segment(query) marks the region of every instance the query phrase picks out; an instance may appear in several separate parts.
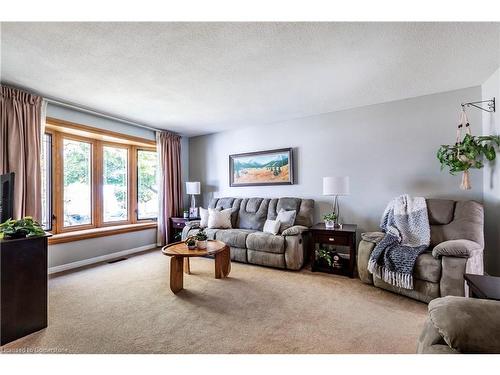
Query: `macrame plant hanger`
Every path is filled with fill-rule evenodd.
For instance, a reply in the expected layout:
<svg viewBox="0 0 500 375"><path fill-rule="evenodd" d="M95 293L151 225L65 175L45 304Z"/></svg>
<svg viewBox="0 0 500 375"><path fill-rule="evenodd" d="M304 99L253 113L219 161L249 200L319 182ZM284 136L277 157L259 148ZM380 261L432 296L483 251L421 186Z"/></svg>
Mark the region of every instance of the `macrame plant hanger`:
<svg viewBox="0 0 500 375"><path fill-rule="evenodd" d="M462 139L462 131L465 127L465 133L471 136L470 124L464 107L462 107L459 123L457 127L456 136L456 145L458 146ZM468 168L467 170L463 171L461 182L460 189L465 190L471 190L470 176L470 172ZM457 147L457 158L464 162L468 162L468 158L464 155L460 155L460 151Z"/></svg>

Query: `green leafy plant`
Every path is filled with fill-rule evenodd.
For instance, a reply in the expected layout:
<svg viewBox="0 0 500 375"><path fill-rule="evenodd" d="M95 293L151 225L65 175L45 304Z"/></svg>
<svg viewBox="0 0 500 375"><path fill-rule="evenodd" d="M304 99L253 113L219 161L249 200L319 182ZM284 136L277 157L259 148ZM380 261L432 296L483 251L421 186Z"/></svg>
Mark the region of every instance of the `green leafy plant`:
<svg viewBox="0 0 500 375"><path fill-rule="evenodd" d="M174 236L174 241L180 241L182 237L182 233L180 232L175 232L173 238Z"/></svg>
<svg viewBox="0 0 500 375"><path fill-rule="evenodd" d="M18 220L9 219L0 225L0 235L5 237L16 238L30 237L41 236L45 234L45 232L42 228L40 224L31 217L27 215L25 218Z"/></svg>
<svg viewBox="0 0 500 375"><path fill-rule="evenodd" d="M325 221L335 221L337 219L337 215L334 213L329 213L325 215L324 214L323 219Z"/></svg>
<svg viewBox="0 0 500 375"><path fill-rule="evenodd" d="M324 259L328 264L331 267L333 263L333 260L331 254L327 249L320 248L316 250L316 254L317 258L322 259Z"/></svg>
<svg viewBox="0 0 500 375"><path fill-rule="evenodd" d="M192 247L196 246L196 241L194 237L189 237L185 242L188 247Z"/></svg>
<svg viewBox="0 0 500 375"><path fill-rule="evenodd" d="M442 145L437 152L437 157L441 164L441 171L448 166L449 172L453 175L458 172L463 172L462 180L460 188L466 190L471 189L470 180L470 175L469 170L472 168L480 169L484 167L483 157L490 161L496 159L496 147L500 146L500 136L473 136L467 133L462 140L454 145Z"/></svg>
<svg viewBox="0 0 500 375"><path fill-rule="evenodd" d="M496 157L496 152L495 147L500 146L500 136L473 136L469 134L466 134L462 141L457 143L454 145L442 145L437 152L437 157L441 164L441 169L448 167L451 174L467 171L471 168L481 169L484 165L483 160L483 156L490 161L494 160Z"/></svg>
<svg viewBox="0 0 500 375"><path fill-rule="evenodd" d="M200 241L204 241L208 239L208 236L204 230L200 230L195 236L196 236L196 240Z"/></svg>

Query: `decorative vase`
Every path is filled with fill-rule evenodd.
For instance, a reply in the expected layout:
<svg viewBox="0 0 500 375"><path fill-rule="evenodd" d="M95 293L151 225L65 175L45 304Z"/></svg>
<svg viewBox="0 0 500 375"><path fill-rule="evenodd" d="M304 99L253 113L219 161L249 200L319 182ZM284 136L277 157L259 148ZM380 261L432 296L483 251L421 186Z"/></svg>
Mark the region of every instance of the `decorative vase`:
<svg viewBox="0 0 500 375"><path fill-rule="evenodd" d="M335 226L335 221L331 220L325 220L325 227L328 228L334 228Z"/></svg>
<svg viewBox="0 0 500 375"><path fill-rule="evenodd" d="M462 190L469 190L471 189L470 176L470 172L471 171L467 170L463 172L462 177L460 188Z"/></svg>
<svg viewBox="0 0 500 375"><path fill-rule="evenodd" d="M207 240L201 240L203 241L197 240L196 243L197 248L200 249L206 249L207 247Z"/></svg>
<svg viewBox="0 0 500 375"><path fill-rule="evenodd" d="M192 245L187 245L189 250L195 250L197 248L196 243Z"/></svg>

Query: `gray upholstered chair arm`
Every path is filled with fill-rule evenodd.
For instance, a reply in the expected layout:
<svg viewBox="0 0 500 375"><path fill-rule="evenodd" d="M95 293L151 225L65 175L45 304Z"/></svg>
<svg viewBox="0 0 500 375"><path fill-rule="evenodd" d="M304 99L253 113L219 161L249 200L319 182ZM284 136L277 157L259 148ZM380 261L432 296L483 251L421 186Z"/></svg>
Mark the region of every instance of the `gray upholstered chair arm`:
<svg viewBox="0 0 500 375"><path fill-rule="evenodd" d="M459 257L464 258L468 258L474 255L478 251L482 251L483 247L479 244L473 241L462 239L457 240L450 240L442 242L435 246L432 251L432 255L436 258L443 256Z"/></svg>
<svg viewBox="0 0 500 375"><path fill-rule="evenodd" d="M294 236L301 235L303 232L308 231L309 228L305 226L298 225L294 225L294 226L288 228L281 233L282 236Z"/></svg>
<svg viewBox="0 0 500 375"><path fill-rule="evenodd" d="M362 233L361 236L362 240L369 242L375 243L376 244L382 240L385 234L386 233L380 232L364 232L366 233Z"/></svg>
<svg viewBox="0 0 500 375"><path fill-rule="evenodd" d="M435 299L430 302L428 307L429 315L429 320L450 347L462 353L500 353L500 347L500 301L487 300L450 296Z"/></svg>
<svg viewBox="0 0 500 375"><path fill-rule="evenodd" d="M189 232L193 229L195 229L191 227L186 225L183 229L182 231L181 238L182 241L186 240L189 235Z"/></svg>
<svg viewBox="0 0 500 375"><path fill-rule="evenodd" d="M358 245L357 254L357 262L358 274L361 281L368 284L373 284L373 278L372 274L368 271L367 266L368 268L368 262L371 254L376 245L376 243L372 241L369 241L362 239Z"/></svg>
<svg viewBox="0 0 500 375"><path fill-rule="evenodd" d="M194 220L186 222L185 226L192 228L199 228L200 226L201 221L199 220Z"/></svg>

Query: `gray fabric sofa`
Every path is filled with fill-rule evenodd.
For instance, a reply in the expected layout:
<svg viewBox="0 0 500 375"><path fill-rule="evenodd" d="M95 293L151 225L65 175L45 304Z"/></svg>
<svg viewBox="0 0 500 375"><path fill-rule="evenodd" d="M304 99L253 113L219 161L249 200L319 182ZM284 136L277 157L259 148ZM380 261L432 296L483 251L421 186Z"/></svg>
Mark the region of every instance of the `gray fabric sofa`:
<svg viewBox="0 0 500 375"><path fill-rule="evenodd" d="M293 198L287 197L274 199L264 198L213 198L207 207L218 209L232 209L231 221L233 229L204 229L210 239L215 239L225 242L231 248L231 259L235 261L279 268L298 270L304 265L307 238L303 234L313 223L314 200L308 199ZM262 232L266 219L274 220L281 209L287 210L296 210L297 214L294 226L282 234L274 235ZM199 231L199 221L192 221L183 229L182 236L183 240Z"/></svg>
<svg viewBox="0 0 500 375"><path fill-rule="evenodd" d="M359 276L362 281L390 291L398 293L427 303L436 298L450 295L455 296L466 296L467 292L463 275L466 273L483 274L483 250L484 246L483 223L483 208L480 203L473 201L459 201L435 199L426 199L431 231L431 245L428 251L420 255L417 259L414 271L414 289L410 290L396 287L369 273L367 267L370 255L376 244L373 239L384 234L376 232L363 234L358 247L357 262Z"/></svg>
<svg viewBox="0 0 500 375"><path fill-rule="evenodd" d="M469 353L500 353L500 301L448 296L430 301L428 308L428 317L417 344L417 353L424 354L446 354Z"/></svg>

